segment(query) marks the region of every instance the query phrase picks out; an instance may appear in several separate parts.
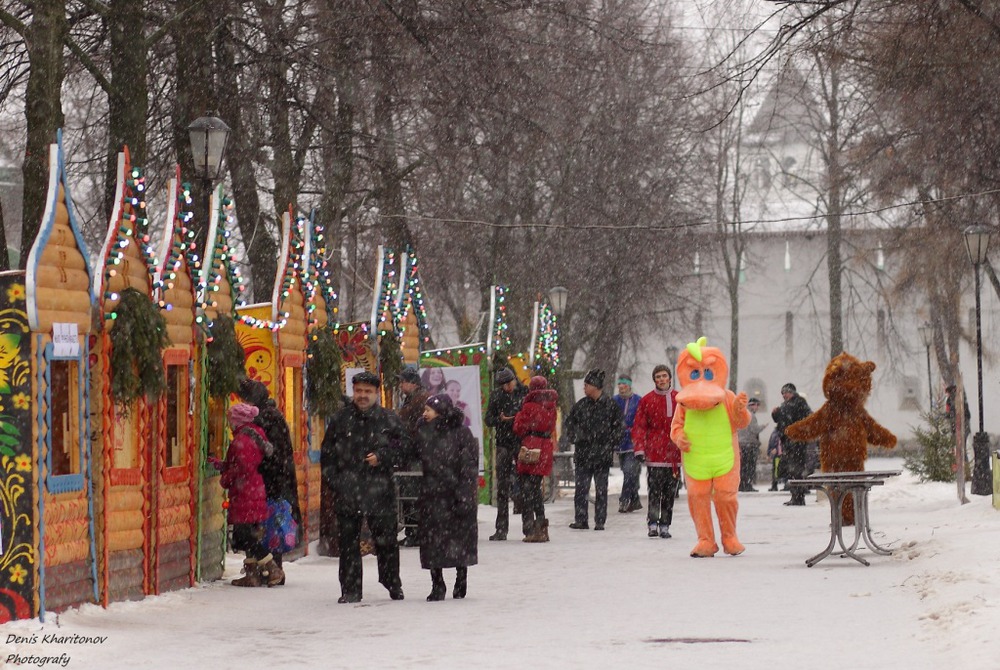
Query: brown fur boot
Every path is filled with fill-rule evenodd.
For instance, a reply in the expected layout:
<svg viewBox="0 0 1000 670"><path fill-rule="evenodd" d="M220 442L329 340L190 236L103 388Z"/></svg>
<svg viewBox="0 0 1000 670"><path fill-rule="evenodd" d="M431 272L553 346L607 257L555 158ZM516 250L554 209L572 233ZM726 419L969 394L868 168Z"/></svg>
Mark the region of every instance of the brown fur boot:
<svg viewBox="0 0 1000 670"><path fill-rule="evenodd" d="M548 529L548 519L537 519L533 522L533 526L531 531L527 537L525 537L524 542L536 543L549 542Z"/></svg>
<svg viewBox="0 0 1000 670"><path fill-rule="evenodd" d="M272 556L270 555L261 561L262 565L262 572L266 586L271 587L285 584L285 574L282 568L274 561Z"/></svg>
<svg viewBox="0 0 1000 670"><path fill-rule="evenodd" d="M243 569L244 577L238 578L231 581L232 585L240 587L254 587L263 586L263 582L260 564L254 559L244 559Z"/></svg>

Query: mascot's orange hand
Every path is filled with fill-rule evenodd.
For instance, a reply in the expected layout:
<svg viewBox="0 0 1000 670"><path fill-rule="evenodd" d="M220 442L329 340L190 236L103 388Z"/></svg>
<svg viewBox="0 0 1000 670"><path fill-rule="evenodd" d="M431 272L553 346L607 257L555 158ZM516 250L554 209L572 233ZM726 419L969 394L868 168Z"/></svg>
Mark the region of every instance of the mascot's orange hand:
<svg viewBox="0 0 1000 670"><path fill-rule="evenodd" d="M681 451L686 453L690 451L691 447L691 443L686 434L681 431L676 438L675 443Z"/></svg>
<svg viewBox="0 0 1000 670"><path fill-rule="evenodd" d="M734 404L733 406L736 414L742 414L743 411L746 410L748 402L748 397L746 393L741 391L740 393L735 396Z"/></svg>

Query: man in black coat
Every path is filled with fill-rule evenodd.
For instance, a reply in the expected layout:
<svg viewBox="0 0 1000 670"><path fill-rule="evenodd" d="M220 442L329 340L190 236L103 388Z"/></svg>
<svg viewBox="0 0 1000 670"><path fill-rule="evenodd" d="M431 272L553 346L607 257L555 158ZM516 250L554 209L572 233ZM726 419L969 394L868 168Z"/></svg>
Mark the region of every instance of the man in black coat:
<svg viewBox="0 0 1000 670"><path fill-rule="evenodd" d="M418 546L417 532L418 518L416 500L420 490L420 476L421 468L419 457L407 463L402 463L399 468L403 475L399 477L399 493L404 525L404 538L400 545L406 547ZM407 367L399 374L399 387L403 397L403 403L398 412L412 441L416 439L425 405L429 396L421 385L420 375L415 368Z"/></svg>
<svg viewBox="0 0 1000 670"><path fill-rule="evenodd" d="M497 531L488 538L493 541L501 541L506 540L509 528L509 505L516 458L520 445L520 439L513 431L514 418L519 411L525 395L525 388L518 383L515 375L511 369L505 368L496 373L495 382L498 388L491 393L485 417L485 424L494 429L497 512L495 527Z"/></svg>
<svg viewBox="0 0 1000 670"><path fill-rule="evenodd" d="M397 502L392 473L409 448L409 437L403 424L396 414L377 405L379 378L371 372L363 372L352 377L353 395L352 401L331 417L321 449L322 475L334 497L334 510L337 516L340 553L339 574L342 594L337 603L359 602L362 598L362 570L360 539L362 522L366 519L372 534L376 550L380 583L386 587L392 600L403 600L399 571L399 550L397 540Z"/></svg>
<svg viewBox="0 0 1000 670"><path fill-rule="evenodd" d="M263 429L268 440L273 447L273 452L265 455L258 469L264 483L268 500L285 500L289 502L293 518L302 532L302 520L298 495L297 477L294 459L294 448L292 444L289 427L284 416L270 396L267 388L263 383L245 377L239 384L238 394L244 401L258 407L259 413L253 422ZM283 585L286 579L282 569L282 554L272 551L274 561L278 568L269 578L269 585Z"/></svg>
<svg viewBox="0 0 1000 670"><path fill-rule="evenodd" d="M624 435L624 420L621 408L611 397L603 392L605 374L603 370L593 369L586 374L584 381L584 397L573 406L564 426L568 439L574 444L575 480L575 521L568 526L574 529L589 529L587 499L592 479L595 487L595 530L604 530L607 514L608 480L614 452L621 443Z"/></svg>
<svg viewBox="0 0 1000 670"><path fill-rule="evenodd" d="M791 383L787 383L780 389L784 402L772 410L772 418L775 422L775 430L781 436L782 450L782 465L786 467L786 475L788 479L800 479L804 477L806 468L808 443L791 441L785 436L785 429L792 424L809 416L812 412L806 400L798 394L795 386ZM805 504L805 489L801 487L790 486L791 498L785 505L800 506Z"/></svg>

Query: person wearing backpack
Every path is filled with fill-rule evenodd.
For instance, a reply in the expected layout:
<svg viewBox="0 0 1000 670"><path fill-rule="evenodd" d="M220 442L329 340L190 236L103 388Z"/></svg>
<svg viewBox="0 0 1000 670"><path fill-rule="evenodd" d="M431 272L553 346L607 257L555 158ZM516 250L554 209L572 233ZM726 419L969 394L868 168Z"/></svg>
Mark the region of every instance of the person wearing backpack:
<svg viewBox="0 0 1000 670"><path fill-rule="evenodd" d="M245 378L240 382L238 393L242 400L259 409L254 424L263 430L266 439L273 448L269 454L265 456L259 468L265 487L268 501L272 504L283 500L289 503L292 518L299 529L303 528L299 503L296 471L289 427L283 414L269 394L267 387L261 381ZM273 560L278 569L269 574L268 586L285 585L285 574L282 567L282 553L272 550Z"/></svg>
<svg viewBox="0 0 1000 670"><path fill-rule="evenodd" d="M209 462L221 473L220 485L228 491L228 523L232 525L232 549L246 553L243 569L245 576L231 581L234 586L255 587L265 584L271 571L277 568L270 553L262 543L263 525L268 515L267 499L263 479L258 469L264 457L264 451L258 443L266 441L263 431L252 422L259 412L256 407L243 403L236 403L230 407L227 414L233 435L224 462L211 456Z"/></svg>

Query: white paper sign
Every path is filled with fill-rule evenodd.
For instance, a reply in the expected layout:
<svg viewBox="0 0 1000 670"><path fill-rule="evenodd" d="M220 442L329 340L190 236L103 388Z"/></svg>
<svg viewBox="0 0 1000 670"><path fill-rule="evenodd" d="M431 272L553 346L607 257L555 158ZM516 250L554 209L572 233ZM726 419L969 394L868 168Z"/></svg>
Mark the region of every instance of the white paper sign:
<svg viewBox="0 0 1000 670"><path fill-rule="evenodd" d="M78 327L76 323L53 323L53 357L62 358L75 358L79 356L80 348L78 337Z"/></svg>

